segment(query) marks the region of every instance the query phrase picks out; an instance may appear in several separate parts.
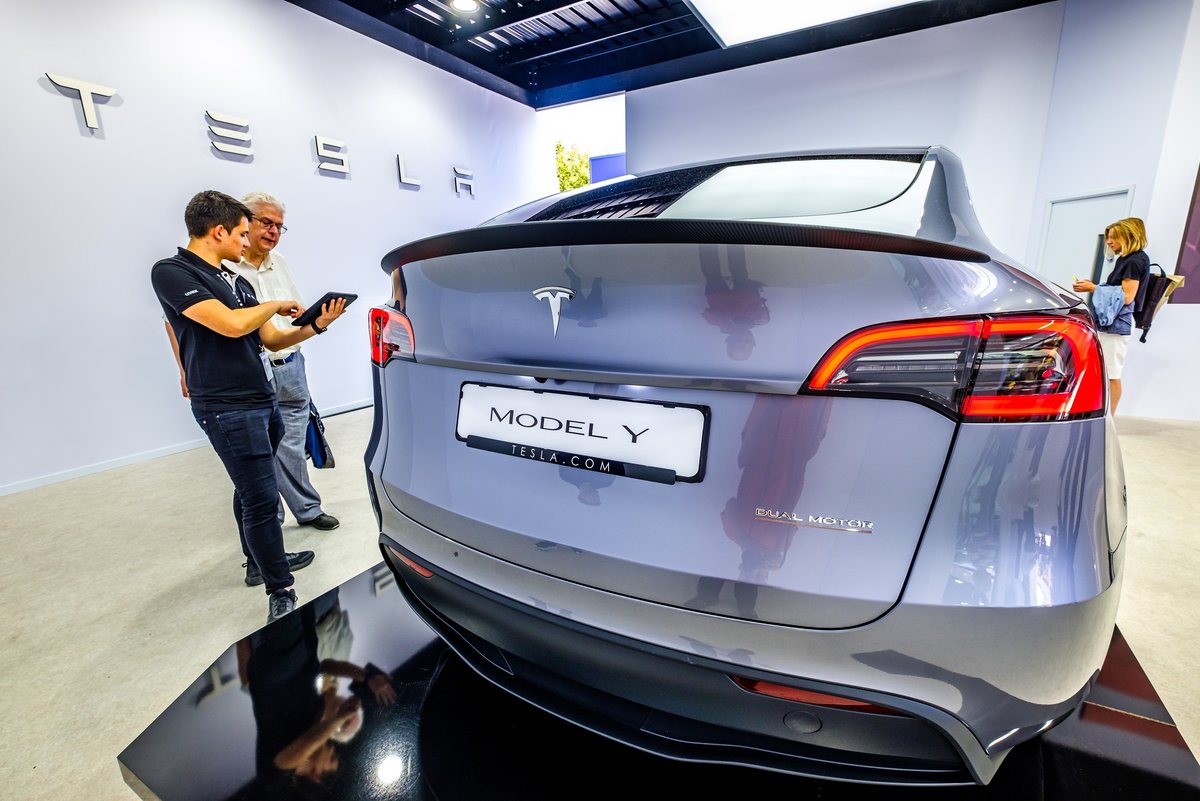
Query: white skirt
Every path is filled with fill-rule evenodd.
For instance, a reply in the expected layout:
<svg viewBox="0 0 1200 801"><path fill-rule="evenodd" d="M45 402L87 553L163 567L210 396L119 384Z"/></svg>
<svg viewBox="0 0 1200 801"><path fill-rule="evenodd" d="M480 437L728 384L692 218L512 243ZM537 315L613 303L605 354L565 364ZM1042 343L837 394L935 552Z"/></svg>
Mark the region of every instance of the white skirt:
<svg viewBox="0 0 1200 801"><path fill-rule="evenodd" d="M1132 335L1125 335L1102 332L1098 332L1109 381L1121 378L1129 341Z"/></svg>

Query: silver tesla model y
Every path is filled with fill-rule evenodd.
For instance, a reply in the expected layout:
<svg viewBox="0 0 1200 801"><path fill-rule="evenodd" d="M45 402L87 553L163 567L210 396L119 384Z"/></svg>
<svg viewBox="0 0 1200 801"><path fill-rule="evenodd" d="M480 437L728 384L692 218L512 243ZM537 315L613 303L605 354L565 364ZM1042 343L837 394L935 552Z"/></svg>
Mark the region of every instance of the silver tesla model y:
<svg viewBox="0 0 1200 801"><path fill-rule="evenodd" d="M383 257L393 300L369 313L376 406L366 466L384 553L412 607L476 672L525 700L603 735L671 758L742 765L857 782L939 785L987 783L1011 749L1061 721L1085 698L1107 650L1118 604L1126 515L1121 457L1106 406L1106 379L1093 321L1079 300L1021 269L986 240L972 208L960 161L944 148L784 154L707 163L623 178L539 200L473 228L404 244Z"/></svg>

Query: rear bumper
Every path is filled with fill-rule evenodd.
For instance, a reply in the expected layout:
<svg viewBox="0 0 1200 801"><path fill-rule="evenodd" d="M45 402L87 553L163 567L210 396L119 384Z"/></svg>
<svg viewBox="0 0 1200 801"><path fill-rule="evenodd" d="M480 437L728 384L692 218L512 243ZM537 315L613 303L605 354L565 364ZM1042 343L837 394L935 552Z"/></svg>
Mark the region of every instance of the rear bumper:
<svg viewBox="0 0 1200 801"><path fill-rule="evenodd" d="M473 669L495 684L542 709L599 734L662 756L689 761L743 765L802 775L865 783L937 786L970 784L989 780L1004 757L987 755L963 724L942 711L904 699L818 682L805 682L725 662L718 658L675 652L611 634L502 597L436 570L432 578L424 578L402 564L388 548L404 549L385 535L381 540L383 554L411 606ZM892 716L819 707L748 693L733 683L730 674L858 698L904 710L908 714Z"/></svg>
<svg viewBox="0 0 1200 801"><path fill-rule="evenodd" d="M899 606L872 625L834 632L757 624L618 596L521 568L472 549L417 524L384 501L382 541L435 572L434 579L421 579L382 548L415 610L481 674L515 694L566 719L628 744L675 758L743 764L806 775L879 783L935 785L990 781L1007 751L1062 719L1085 698L1103 654L1103 642L1094 664L1090 650L1096 631L1111 619L1119 585L1086 603L1035 609ZM787 714L804 706L745 693L728 679L730 673L864 700L906 712L913 720L848 713L839 721L820 709L821 731L800 736L783 722Z"/></svg>
<svg viewBox="0 0 1200 801"><path fill-rule="evenodd" d="M390 543L435 573L434 579L417 581L407 567L396 571L414 607L478 672L517 695L578 724L634 746L676 758L752 765L776 770L855 781L933 785L988 781L1009 749L1036 736L1070 713L1084 699L1107 649L1120 590L1119 552L1104 560L1075 559L1083 575L1102 574L1107 586L1068 595L1076 601L1007 606L971 605L945 592L947 569L956 563L956 525L932 526L905 592L889 611L867 624L825 630L736 618L589 585L587 574L565 579L553 568L565 560L583 561L581 551L560 546L544 555L536 538L486 538L488 554L458 530L435 531L405 515L405 493L383 479L383 451L378 442L367 453L368 475L385 545ZM799 737L781 721L796 705L745 693L727 678L730 673L864 700L905 711L913 721L878 723L859 713L854 725L841 726L823 710L821 731ZM388 418L377 414L377 424L386 431Z"/></svg>

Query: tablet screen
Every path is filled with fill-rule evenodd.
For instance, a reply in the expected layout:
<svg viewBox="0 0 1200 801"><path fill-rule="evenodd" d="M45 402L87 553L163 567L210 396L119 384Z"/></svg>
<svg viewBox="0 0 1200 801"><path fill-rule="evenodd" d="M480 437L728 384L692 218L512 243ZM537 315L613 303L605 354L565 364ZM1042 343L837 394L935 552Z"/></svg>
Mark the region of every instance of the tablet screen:
<svg viewBox="0 0 1200 801"><path fill-rule="evenodd" d="M298 317L293 319L292 326L305 326L310 324L316 320L322 313L322 306L339 297L345 298L347 307L358 297L355 293L339 292L327 292L321 299L306 309L306 311Z"/></svg>

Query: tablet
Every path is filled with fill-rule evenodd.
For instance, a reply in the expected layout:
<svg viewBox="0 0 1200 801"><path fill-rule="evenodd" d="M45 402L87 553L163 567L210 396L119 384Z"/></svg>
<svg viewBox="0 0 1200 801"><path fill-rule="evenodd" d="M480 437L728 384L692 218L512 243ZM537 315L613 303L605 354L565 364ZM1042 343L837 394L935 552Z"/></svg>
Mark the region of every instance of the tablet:
<svg viewBox="0 0 1200 801"><path fill-rule="evenodd" d="M322 306L337 298L344 298L348 307L357 297L355 293L339 292L328 292L318 300L318 301L307 308L305 312L298 317L293 319L292 326L305 326L310 324L316 320L322 313Z"/></svg>

